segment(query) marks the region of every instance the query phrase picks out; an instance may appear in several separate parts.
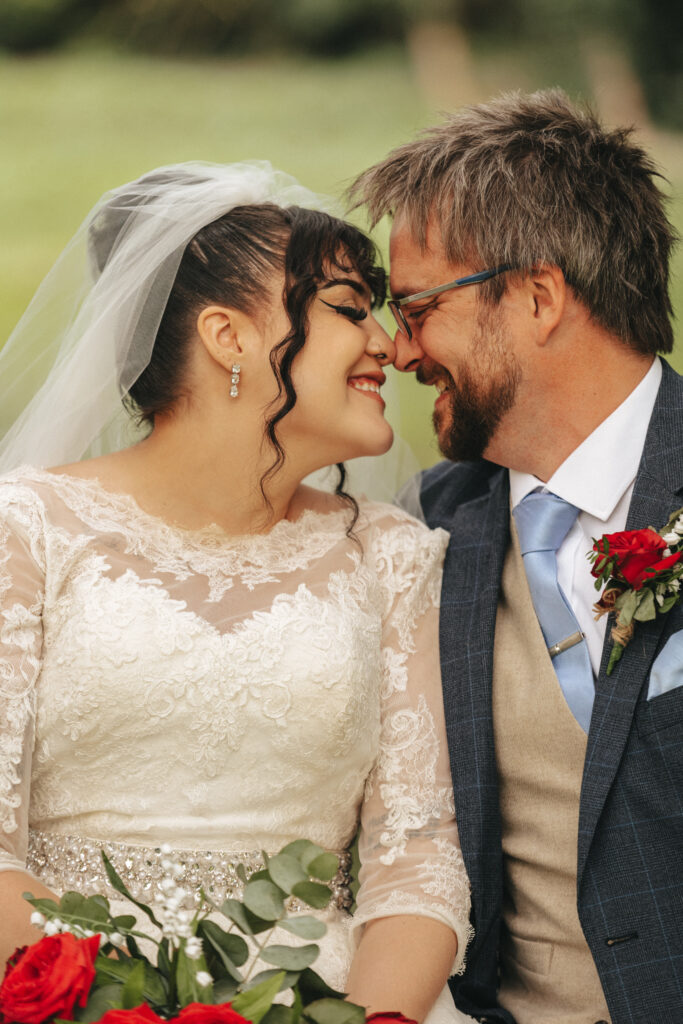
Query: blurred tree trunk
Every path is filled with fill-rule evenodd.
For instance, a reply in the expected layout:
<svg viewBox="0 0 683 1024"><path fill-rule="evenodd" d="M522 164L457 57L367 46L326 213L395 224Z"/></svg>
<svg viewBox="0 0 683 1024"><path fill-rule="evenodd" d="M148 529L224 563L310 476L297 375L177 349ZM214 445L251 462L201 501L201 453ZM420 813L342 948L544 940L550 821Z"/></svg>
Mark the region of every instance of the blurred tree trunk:
<svg viewBox="0 0 683 1024"><path fill-rule="evenodd" d="M417 84L429 105L440 110L450 110L476 101L481 98L476 76L475 66L468 38L464 30L453 21L425 20L418 22L409 28L407 36L408 49Z"/></svg>
<svg viewBox="0 0 683 1024"><path fill-rule="evenodd" d="M583 37L582 46L587 74L598 109L603 120L612 125L632 125L641 130L650 131L651 121L643 89L629 54L614 37L600 36Z"/></svg>

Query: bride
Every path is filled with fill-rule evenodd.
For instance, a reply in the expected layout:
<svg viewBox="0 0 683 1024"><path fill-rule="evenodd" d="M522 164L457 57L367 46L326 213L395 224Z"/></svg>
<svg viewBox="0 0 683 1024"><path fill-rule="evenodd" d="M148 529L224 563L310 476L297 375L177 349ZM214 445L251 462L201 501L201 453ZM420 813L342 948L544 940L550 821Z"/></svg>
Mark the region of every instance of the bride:
<svg viewBox="0 0 683 1024"><path fill-rule="evenodd" d="M317 970L370 1011L396 1010L433 1024L463 1020L448 996L447 977L462 968L469 932L469 891L454 818L440 689L437 625L440 572L446 540L395 508L346 495L343 468L335 495L302 484L310 472L354 457L385 453L393 441L380 391L395 348L371 311L383 299L384 279L371 242L352 226L314 208L317 198L265 164L183 165L161 169L106 195L61 257L0 357L3 380L37 392L0 445L0 865L1 962L20 944L37 940L22 892L107 891L98 851L104 847L131 890L147 893L154 884L154 850L167 841L187 865L189 882L224 896L237 890L229 865L305 837L334 852L348 848L360 822L360 885L354 917L345 884L337 882Z"/></svg>

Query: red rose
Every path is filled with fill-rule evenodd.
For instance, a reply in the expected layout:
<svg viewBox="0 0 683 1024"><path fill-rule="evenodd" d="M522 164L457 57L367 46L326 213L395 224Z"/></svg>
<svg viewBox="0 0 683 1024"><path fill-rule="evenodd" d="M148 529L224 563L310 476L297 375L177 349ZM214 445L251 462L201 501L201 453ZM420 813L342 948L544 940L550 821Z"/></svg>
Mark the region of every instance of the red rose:
<svg viewBox="0 0 683 1024"><path fill-rule="evenodd" d="M377 1022L377 1024L417 1024L414 1020L407 1018L399 1012L387 1011L385 1012L375 1012L366 1017L366 1024L370 1022Z"/></svg>
<svg viewBox="0 0 683 1024"><path fill-rule="evenodd" d="M608 558L616 558L615 573L621 575L634 590L639 590L653 574L672 566L680 559L682 553L678 552L661 559L661 552L668 547L663 538L652 529L643 529L610 534L606 535L593 545L593 550L604 557L604 541L609 544ZM596 578L600 575L598 568L601 561L600 557L595 563L592 573Z"/></svg>
<svg viewBox="0 0 683 1024"><path fill-rule="evenodd" d="M0 1020L20 1024L40 1024L48 1018L55 1017L72 1020L75 1006L85 1007L95 973L94 962L98 952L100 940L99 936L78 940L70 933L44 937L35 944L15 952L10 960L0 991Z"/></svg>
<svg viewBox="0 0 683 1024"><path fill-rule="evenodd" d="M116 1009L107 1011L97 1024L165 1024L147 1004L144 1003L139 1006L131 1009Z"/></svg>
<svg viewBox="0 0 683 1024"><path fill-rule="evenodd" d="M197 1003L192 1003L182 1009L175 1020L184 1024L250 1024L240 1014L233 1010L230 1003L215 1005L209 1005Z"/></svg>

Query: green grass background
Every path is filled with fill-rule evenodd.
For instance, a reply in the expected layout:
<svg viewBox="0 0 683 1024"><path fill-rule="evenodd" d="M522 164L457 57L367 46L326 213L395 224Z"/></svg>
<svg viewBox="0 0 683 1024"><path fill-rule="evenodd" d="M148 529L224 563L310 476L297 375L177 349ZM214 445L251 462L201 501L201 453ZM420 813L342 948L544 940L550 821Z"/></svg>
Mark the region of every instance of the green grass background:
<svg viewBox="0 0 683 1024"><path fill-rule="evenodd" d="M88 51L38 58L0 60L0 343L6 339L45 273L94 202L104 191L161 164L193 159L224 162L265 158L316 190L339 195L356 173L438 117L439 113L421 92L405 52L398 48L337 61L277 59L170 61ZM439 458L431 437L430 416L434 393L397 374L401 401L401 427L424 466ZM670 139L661 151L672 165L663 167L671 181L673 219L683 231L683 163L677 158L681 147ZM554 72L547 64L536 74L527 67L517 83L526 89L554 83ZM683 257L679 251L674 264L674 303L683 311ZM683 372L680 324L673 364ZM386 249L387 227L381 225L377 238ZM503 84L516 84L514 67Z"/></svg>

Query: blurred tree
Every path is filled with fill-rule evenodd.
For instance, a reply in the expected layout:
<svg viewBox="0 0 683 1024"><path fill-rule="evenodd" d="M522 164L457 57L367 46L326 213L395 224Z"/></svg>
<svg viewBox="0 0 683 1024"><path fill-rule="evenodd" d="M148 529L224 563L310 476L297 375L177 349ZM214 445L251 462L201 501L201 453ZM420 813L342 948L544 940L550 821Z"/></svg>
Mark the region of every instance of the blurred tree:
<svg viewBox="0 0 683 1024"><path fill-rule="evenodd" d="M476 40L492 40L523 48L530 40L558 54L570 50L577 53L582 39L600 34L621 40L627 48L653 114L683 128L683 2L677 0L539 0L0 0L0 48L21 53L56 47L82 34L143 51L168 54L199 53L240 53L269 50L288 50L326 58L408 38L419 26L449 24Z"/></svg>
<svg viewBox="0 0 683 1024"><path fill-rule="evenodd" d="M4 49L15 52L28 52L53 48L68 39L82 28L87 22L92 13L93 8L99 6L100 0L3 0L0 4L0 50Z"/></svg>
<svg viewBox="0 0 683 1024"><path fill-rule="evenodd" d="M644 90L653 116L683 130L683 4L678 0L630 0L626 31L635 66L640 75Z"/></svg>

